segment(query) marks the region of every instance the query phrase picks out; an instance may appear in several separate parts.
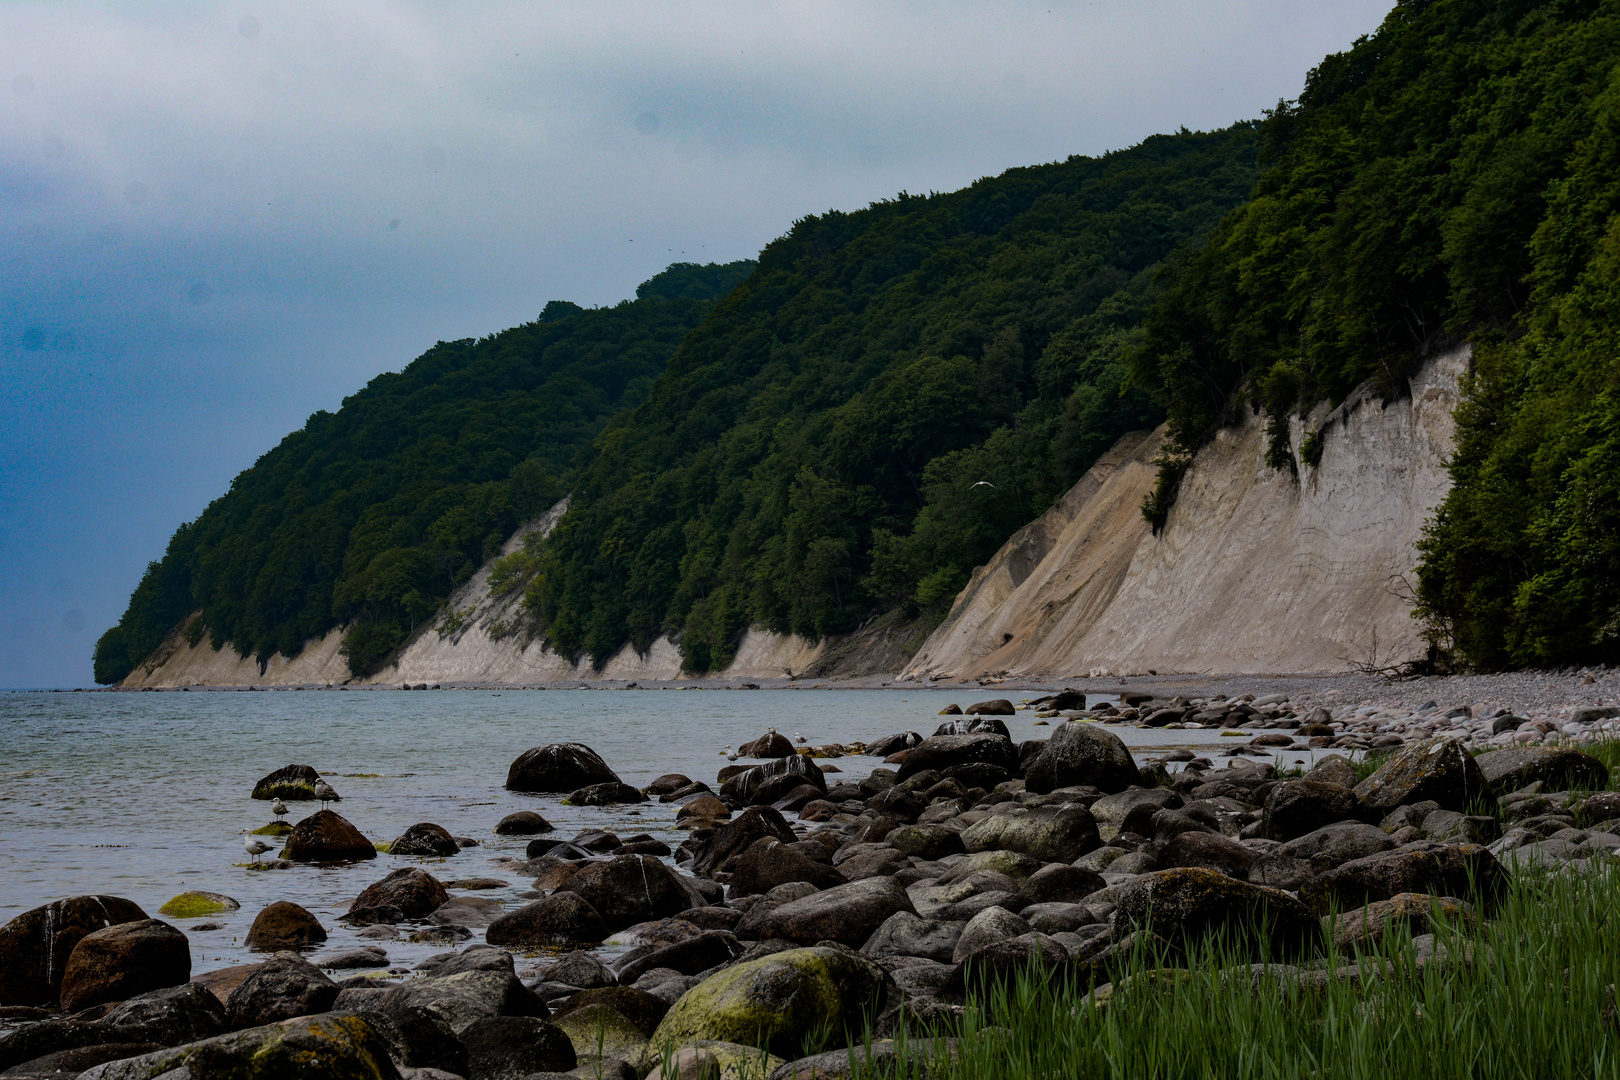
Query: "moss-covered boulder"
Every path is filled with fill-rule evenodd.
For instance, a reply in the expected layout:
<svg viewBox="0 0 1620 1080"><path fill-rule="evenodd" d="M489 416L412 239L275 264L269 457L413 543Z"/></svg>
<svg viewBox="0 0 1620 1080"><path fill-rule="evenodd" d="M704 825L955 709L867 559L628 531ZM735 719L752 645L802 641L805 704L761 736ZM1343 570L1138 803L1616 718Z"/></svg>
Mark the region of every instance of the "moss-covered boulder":
<svg viewBox="0 0 1620 1080"><path fill-rule="evenodd" d="M333 1013L253 1028L181 1046L107 1063L80 1074L84 1080L149 1080L167 1074L224 1080L398 1080L399 1074L389 1056L387 1042L367 1020L357 1015Z"/></svg>
<svg viewBox="0 0 1620 1080"><path fill-rule="evenodd" d="M1454 926L1467 926L1474 922L1471 905L1452 897L1435 897L1427 894L1405 893L1327 919L1324 925L1336 951L1348 955L1360 950L1371 950L1403 927L1412 937L1429 933L1434 923L1441 922Z"/></svg>
<svg viewBox="0 0 1620 1080"><path fill-rule="evenodd" d="M553 1018L551 1022L567 1035L578 1057L595 1056L615 1057L630 1062L642 1060L649 1042L648 1037L632 1022L606 1003L584 1006Z"/></svg>
<svg viewBox="0 0 1620 1080"><path fill-rule="evenodd" d="M1490 783L1476 761L1453 739L1435 738L1404 748L1355 788L1354 793L1364 820L1378 821L1399 806L1433 800L1442 809L1464 812L1489 812L1494 810L1496 801Z"/></svg>
<svg viewBox="0 0 1620 1080"><path fill-rule="evenodd" d="M284 836L290 834L293 830L293 824L282 820L274 820L256 829L250 831L250 835L261 836Z"/></svg>
<svg viewBox="0 0 1620 1080"><path fill-rule="evenodd" d="M137 904L121 897L82 894L28 910L0 927L0 1005L49 1006L56 1004L64 970L75 945L88 934L113 925L147 919L147 915Z"/></svg>
<svg viewBox="0 0 1620 1080"><path fill-rule="evenodd" d="M179 894L169 900L159 909L159 913L174 918L195 918L235 911L240 908L239 902L232 898L223 894L212 892L196 890Z"/></svg>
<svg viewBox="0 0 1620 1080"><path fill-rule="evenodd" d="M251 797L256 800L268 801L279 798L285 801L311 801L315 799L314 786L320 775L312 766L298 764L291 764L275 771L260 779L255 786Z"/></svg>
<svg viewBox="0 0 1620 1080"><path fill-rule="evenodd" d="M813 1044L824 1038L832 1045L858 1037L868 1016L875 1018L884 1006L891 981L881 967L861 957L824 946L786 951L729 967L687 991L666 1015L652 1036L641 1064L643 1072L657 1065L662 1052L689 1046L701 1040L719 1040L770 1049L771 1053L790 1059L827 1048Z"/></svg>

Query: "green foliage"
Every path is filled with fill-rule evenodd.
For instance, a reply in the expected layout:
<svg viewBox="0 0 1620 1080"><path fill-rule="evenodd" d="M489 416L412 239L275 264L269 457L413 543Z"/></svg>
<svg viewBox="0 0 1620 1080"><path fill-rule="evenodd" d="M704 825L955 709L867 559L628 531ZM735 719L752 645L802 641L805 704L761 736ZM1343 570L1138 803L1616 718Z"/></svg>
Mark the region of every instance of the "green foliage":
<svg viewBox="0 0 1620 1080"><path fill-rule="evenodd" d="M898 197L857 213L805 218L761 254L759 269L687 339L647 401L605 429L525 598L560 651L606 659L627 642L644 649L663 632L676 635L689 671L723 667L749 625L819 637L851 629L885 608L942 611L971 571L1017 529L1044 511L1121 433L1157 424L1163 414L1144 389L1132 387L1120 355L1134 340L1160 264L1176 245L1207 230L1245 195L1255 179L1255 126L1155 137L1125 152L1009 172L953 194Z"/></svg>
<svg viewBox="0 0 1620 1080"><path fill-rule="evenodd" d="M233 481L230 491L175 534L162 561L150 565L121 620L96 645L95 678L102 683L119 681L152 652L179 622L198 609L216 648L229 643L243 656L296 655L306 639L352 621L342 649L356 675L374 671L522 523L560 498L598 431L615 411L643 400L681 339L754 265L744 261L723 266L676 264L642 286L640 299L590 311L559 300L547 304L540 320L476 341L441 342L399 373L380 375L333 413L321 411Z"/></svg>

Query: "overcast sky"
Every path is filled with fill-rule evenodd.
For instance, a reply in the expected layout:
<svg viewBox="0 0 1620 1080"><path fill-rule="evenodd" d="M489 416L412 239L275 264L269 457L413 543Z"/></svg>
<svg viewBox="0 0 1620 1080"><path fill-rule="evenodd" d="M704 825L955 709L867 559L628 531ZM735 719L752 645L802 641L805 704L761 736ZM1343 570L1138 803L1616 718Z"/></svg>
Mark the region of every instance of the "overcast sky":
<svg viewBox="0 0 1620 1080"><path fill-rule="evenodd" d="M1155 132L1223 127L1297 94L1309 67L1377 26L1391 0L1208 0L1014 4L672 3L12 3L0 5L0 687L89 685L93 641L118 618L144 566L241 471L315 409L331 408L377 373L400 368L437 340L482 335L533 318L549 298L612 304L671 261L748 258L804 214L858 207L900 191L948 191L1004 169L1128 146Z"/></svg>

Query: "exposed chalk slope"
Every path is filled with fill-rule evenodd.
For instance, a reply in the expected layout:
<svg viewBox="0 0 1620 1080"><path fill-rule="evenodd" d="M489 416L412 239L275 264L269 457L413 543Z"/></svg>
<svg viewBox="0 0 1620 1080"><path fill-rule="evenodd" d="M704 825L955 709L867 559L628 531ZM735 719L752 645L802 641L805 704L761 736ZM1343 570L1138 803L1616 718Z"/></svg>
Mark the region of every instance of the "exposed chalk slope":
<svg viewBox="0 0 1620 1080"><path fill-rule="evenodd" d="M1466 348L1432 360L1411 380L1412 396L1385 404L1365 393L1292 425L1295 451L1309 430L1323 428L1319 466L1301 466L1298 479L1265 465L1265 418L1250 415L1199 451L1160 534L1154 537L1138 509L1153 483L1163 431L1126 436L1044 517L1014 535L959 595L947 620L930 636L907 671L907 677L1049 676L1162 672L1234 673L1345 670L1349 659L1367 659L1376 636L1379 657L1407 658L1421 650L1399 582L1415 568L1422 528L1449 488L1444 463L1453 445L1453 412L1469 354Z"/></svg>

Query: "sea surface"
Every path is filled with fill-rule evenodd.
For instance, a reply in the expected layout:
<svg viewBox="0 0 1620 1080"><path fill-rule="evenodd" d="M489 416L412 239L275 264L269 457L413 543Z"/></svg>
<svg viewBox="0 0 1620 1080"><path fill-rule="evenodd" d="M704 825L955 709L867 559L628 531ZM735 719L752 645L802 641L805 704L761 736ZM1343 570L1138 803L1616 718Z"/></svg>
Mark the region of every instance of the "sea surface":
<svg viewBox="0 0 1620 1080"><path fill-rule="evenodd" d="M191 937L194 973L256 959L242 943L256 913L273 900L294 900L314 913L331 936L311 960L362 944L382 944L394 966L408 968L446 945L364 941L337 920L364 886L403 866L420 865L442 880L494 876L510 886L476 893L514 908L524 903L532 881L508 873L499 859L522 858L528 837L495 837L494 823L517 809L538 810L565 839L588 827L649 834L676 848L687 834L675 827L676 803L592 808L562 807L560 798L513 794L503 788L509 765L524 749L549 743L582 742L594 748L627 783L640 787L671 771L714 785L717 769L730 763L722 752L774 729L813 744L867 742L904 730L932 734L940 709L953 702L966 706L989 692L916 688L875 690L530 690L93 693L0 693L0 924L39 904L77 894L104 893L132 899L155 918L167 899L192 888L223 893L239 901L242 909L219 916L171 920ZM344 866L251 870L240 833L271 821L269 804L249 797L257 779L291 762L314 766L343 796L334 808L376 843L390 841L415 822L433 822L480 843L444 860L389 857ZM1218 732L1146 730L1111 726L1140 757L1173 746L1218 748ZM821 763L857 780L881 764L873 757L849 756ZM1032 712L1005 718L1015 740L1047 736ZM317 810L317 803L289 803L291 822ZM607 955L627 946L610 940Z"/></svg>

